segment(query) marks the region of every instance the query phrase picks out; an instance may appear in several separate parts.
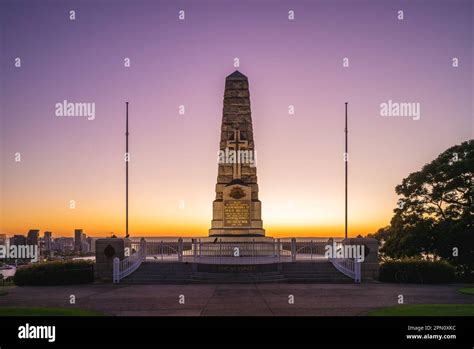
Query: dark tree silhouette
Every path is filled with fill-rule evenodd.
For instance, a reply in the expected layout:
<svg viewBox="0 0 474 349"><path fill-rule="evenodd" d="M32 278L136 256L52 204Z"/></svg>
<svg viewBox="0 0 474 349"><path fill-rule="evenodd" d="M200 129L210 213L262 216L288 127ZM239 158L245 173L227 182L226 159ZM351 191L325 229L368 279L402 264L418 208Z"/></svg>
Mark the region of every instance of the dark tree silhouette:
<svg viewBox="0 0 474 349"><path fill-rule="evenodd" d="M387 256L397 258L405 257L426 256L445 259L456 265L464 272L472 273L474 266L474 232L472 224L472 217L474 212L473 199L474 147L474 140L469 140L446 150L430 163L425 165L420 171L411 174L402 181L395 189L397 194L401 196L389 226L379 230L373 236L384 242L382 250Z"/></svg>

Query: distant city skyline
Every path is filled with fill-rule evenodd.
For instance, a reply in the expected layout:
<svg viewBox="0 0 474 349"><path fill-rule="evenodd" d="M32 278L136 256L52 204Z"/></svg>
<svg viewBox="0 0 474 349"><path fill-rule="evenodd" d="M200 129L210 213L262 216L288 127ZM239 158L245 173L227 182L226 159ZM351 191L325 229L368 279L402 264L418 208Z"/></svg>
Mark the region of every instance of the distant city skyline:
<svg viewBox="0 0 474 349"><path fill-rule="evenodd" d="M98 237L87 236L82 229L75 229L74 233L74 237L57 236L53 236L53 233L49 231L44 231L42 237L38 229L30 229L27 234L14 234L10 236L6 234L0 234L0 246L4 247L27 246L37 246L39 252L43 258L49 258L50 260L61 259L67 256L68 258L76 256L90 256L90 254L95 253L95 245Z"/></svg>
<svg viewBox="0 0 474 349"><path fill-rule="evenodd" d="M217 159L225 77L237 69L248 77L257 157L257 170L264 227L268 236L344 236L344 101L349 103L349 236L366 235L388 224L397 202L394 186L451 146L473 138L472 33L473 4L469 1L431 1L429 5L403 1L386 4L375 1L340 1L321 2L275 1L270 8L264 1L244 1L230 5L214 1L169 3L165 2L91 2L75 3L76 19L70 22L68 2L33 3L5 1L0 6L2 30L0 74L1 78L0 141L1 167L0 234L26 234L32 228L52 232L53 237L74 236L74 229L83 229L88 236L125 235L125 177L123 156L125 149L125 101L130 101L130 236L207 236L210 225L217 173ZM390 101L420 104L421 119L381 115L380 105ZM94 103L94 118L57 116L56 104L64 101ZM187 13L184 22L177 18L181 8ZM405 20L396 19L399 9L404 9ZM288 10L295 10L295 21L288 20ZM453 68L453 58L458 58L459 66ZM179 115L179 107L184 105L185 115ZM15 67L16 58L21 58L21 67ZM123 66L126 58L130 58L130 67ZM234 58L239 58L240 66L234 67ZM294 105L294 115L289 114L289 107ZM348 58L349 66L344 68L344 58ZM14 161L19 152L22 161Z"/></svg>

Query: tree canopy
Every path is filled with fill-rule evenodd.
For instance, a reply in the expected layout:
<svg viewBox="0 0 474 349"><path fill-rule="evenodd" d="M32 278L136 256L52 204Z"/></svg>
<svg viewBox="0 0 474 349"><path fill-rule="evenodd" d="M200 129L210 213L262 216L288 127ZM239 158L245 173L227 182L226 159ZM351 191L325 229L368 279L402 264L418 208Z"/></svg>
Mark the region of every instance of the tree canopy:
<svg viewBox="0 0 474 349"><path fill-rule="evenodd" d="M383 247L381 251L390 257L396 258L422 256L445 259L468 270L472 270L474 265L474 230L472 224L472 217L474 212L473 199L474 140L469 140L446 150L431 162L427 164L419 171L412 173L396 186L395 191L400 197L389 226L381 229L373 236L383 241Z"/></svg>

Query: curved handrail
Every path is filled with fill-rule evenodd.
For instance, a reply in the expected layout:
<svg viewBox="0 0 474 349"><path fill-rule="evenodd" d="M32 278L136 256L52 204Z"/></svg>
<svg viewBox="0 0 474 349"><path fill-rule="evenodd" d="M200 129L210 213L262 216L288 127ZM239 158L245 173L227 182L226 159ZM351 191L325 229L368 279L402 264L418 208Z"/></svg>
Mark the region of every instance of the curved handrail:
<svg viewBox="0 0 474 349"><path fill-rule="evenodd" d="M140 242L140 246L138 250L133 254L126 258L120 261L118 257L114 258L113 269L113 283L119 283L121 279L129 275L139 268L141 264L146 258L146 240L142 239Z"/></svg>
<svg viewBox="0 0 474 349"><path fill-rule="evenodd" d="M338 271L351 278L354 279L355 283L361 283L361 262L356 259L342 258L329 258L329 260Z"/></svg>

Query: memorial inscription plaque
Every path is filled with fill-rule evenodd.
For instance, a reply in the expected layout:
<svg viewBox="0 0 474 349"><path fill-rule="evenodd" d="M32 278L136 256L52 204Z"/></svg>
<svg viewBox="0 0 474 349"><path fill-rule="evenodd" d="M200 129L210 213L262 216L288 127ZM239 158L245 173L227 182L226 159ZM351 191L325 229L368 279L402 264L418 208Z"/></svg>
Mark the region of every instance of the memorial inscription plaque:
<svg viewBox="0 0 474 349"><path fill-rule="evenodd" d="M224 227L250 227L250 200L241 201L243 200L234 200L232 201L224 201Z"/></svg>

